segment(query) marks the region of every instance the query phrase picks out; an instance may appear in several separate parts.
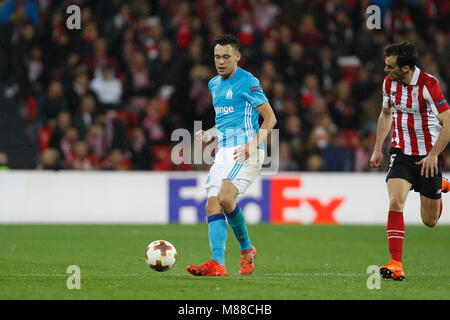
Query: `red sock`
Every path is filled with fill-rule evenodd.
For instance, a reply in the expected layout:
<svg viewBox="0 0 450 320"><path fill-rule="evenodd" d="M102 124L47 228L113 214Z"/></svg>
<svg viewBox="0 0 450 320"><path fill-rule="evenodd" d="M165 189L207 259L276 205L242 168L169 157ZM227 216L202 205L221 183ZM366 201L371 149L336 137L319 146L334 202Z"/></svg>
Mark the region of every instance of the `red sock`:
<svg viewBox="0 0 450 320"><path fill-rule="evenodd" d="M440 203L440 208L439 219L441 216L443 208L443 203L441 198Z"/></svg>
<svg viewBox="0 0 450 320"><path fill-rule="evenodd" d="M387 224L386 231L387 229L388 246L391 256L391 258L397 261L402 262L402 250L404 235L404 225L403 212L393 211L389 211Z"/></svg>

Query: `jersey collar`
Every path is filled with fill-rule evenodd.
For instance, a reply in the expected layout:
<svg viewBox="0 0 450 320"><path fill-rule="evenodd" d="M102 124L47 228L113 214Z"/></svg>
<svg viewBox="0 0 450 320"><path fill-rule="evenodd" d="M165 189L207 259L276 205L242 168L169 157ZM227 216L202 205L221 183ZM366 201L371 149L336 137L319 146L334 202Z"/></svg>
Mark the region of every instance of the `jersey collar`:
<svg viewBox="0 0 450 320"><path fill-rule="evenodd" d="M409 85L416 85L419 78L420 72L420 70L416 65L415 68L410 84L409 82Z"/></svg>

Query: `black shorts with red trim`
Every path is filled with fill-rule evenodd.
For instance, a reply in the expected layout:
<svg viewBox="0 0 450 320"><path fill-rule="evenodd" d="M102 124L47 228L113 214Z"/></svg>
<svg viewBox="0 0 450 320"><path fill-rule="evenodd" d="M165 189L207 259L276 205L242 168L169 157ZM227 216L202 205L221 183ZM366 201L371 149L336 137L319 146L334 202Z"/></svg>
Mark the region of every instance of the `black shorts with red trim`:
<svg viewBox="0 0 450 320"><path fill-rule="evenodd" d="M386 181L393 178L400 178L406 180L412 184L411 190L413 190L430 199L440 199L441 197L442 178L441 165L441 156L438 157L438 174L432 177L427 178L421 175L421 167L422 166L415 164L426 156L412 156L403 154L399 148L391 148L390 153L391 155L388 173L387 174Z"/></svg>

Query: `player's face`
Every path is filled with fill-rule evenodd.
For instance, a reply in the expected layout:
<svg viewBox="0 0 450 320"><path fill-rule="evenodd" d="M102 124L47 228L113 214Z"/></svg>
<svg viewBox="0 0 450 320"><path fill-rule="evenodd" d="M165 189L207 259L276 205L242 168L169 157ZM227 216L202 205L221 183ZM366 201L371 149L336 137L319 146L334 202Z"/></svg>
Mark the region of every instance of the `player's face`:
<svg viewBox="0 0 450 320"><path fill-rule="evenodd" d="M395 56L389 56L385 58L385 66L384 71L388 73L392 80L403 80L408 73L410 68L406 66L402 68L399 67L397 63L397 57Z"/></svg>
<svg viewBox="0 0 450 320"><path fill-rule="evenodd" d="M214 57L216 69L219 75L224 79L229 78L232 73L237 69L239 58L240 60L240 53L236 50L230 45L226 45L224 46L217 44L214 49Z"/></svg>

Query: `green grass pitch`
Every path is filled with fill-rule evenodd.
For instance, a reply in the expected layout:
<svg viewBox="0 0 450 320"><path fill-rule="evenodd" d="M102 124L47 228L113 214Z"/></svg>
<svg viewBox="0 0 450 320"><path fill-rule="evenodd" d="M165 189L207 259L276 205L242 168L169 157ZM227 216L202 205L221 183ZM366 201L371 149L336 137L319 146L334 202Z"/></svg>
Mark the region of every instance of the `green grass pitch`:
<svg viewBox="0 0 450 320"><path fill-rule="evenodd" d="M368 266L384 264L389 260L384 226L333 226L249 225L250 236L258 251L255 274L246 277L238 275L239 254L237 241L229 228L227 256L228 277L193 277L184 270L187 264L199 264L210 258L206 225L0 225L0 299L149 299L153 300L242 299L258 300L263 299L279 300L294 299L450 299L450 226L438 226L432 229L422 226L407 226L404 247L404 268L407 275L406 281L381 280L380 289L368 289L367 280L370 275L366 271ZM178 252L178 261L171 270L160 273L151 270L144 261L144 251L148 243L159 238L174 243ZM66 272L68 265L78 265L81 270L81 290L67 290L66 281L69 276Z"/></svg>

